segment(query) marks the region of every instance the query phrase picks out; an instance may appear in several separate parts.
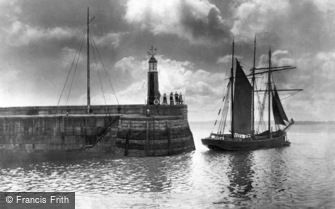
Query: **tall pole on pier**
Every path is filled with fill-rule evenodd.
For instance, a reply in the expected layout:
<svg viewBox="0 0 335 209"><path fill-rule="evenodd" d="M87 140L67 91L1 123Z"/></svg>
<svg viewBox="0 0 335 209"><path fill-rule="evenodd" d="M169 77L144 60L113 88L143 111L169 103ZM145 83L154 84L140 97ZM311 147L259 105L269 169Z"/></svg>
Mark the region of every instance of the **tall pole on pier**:
<svg viewBox="0 0 335 209"><path fill-rule="evenodd" d="M90 20L89 15L89 6L87 9L87 112L89 115L90 111L90 80L90 50L89 33L89 24Z"/></svg>

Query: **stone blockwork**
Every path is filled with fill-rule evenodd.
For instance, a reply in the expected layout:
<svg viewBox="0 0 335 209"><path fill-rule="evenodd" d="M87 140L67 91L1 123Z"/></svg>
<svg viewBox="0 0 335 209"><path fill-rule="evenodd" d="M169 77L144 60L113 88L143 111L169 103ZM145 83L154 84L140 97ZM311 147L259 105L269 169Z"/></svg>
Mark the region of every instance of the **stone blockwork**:
<svg viewBox="0 0 335 209"><path fill-rule="evenodd" d="M170 155L187 151L194 150L194 146L193 137L187 119L187 105L166 106L126 105L111 105L109 106L92 106L92 113L86 114L86 106L36 107L22 107L0 108L0 149L1 153L8 152L42 153L61 152L105 153L113 155L144 156Z"/></svg>
<svg viewBox="0 0 335 209"><path fill-rule="evenodd" d="M117 135L116 146L124 149L124 155L129 156L150 156L169 155L189 151L195 149L192 134L187 120L182 117L157 117L154 116L150 117L135 118L129 117L120 117L119 130Z"/></svg>
<svg viewBox="0 0 335 209"><path fill-rule="evenodd" d="M66 151L85 151L90 146L95 145L98 136L101 136L107 127L108 131L104 137L109 143L113 136L115 137L118 128L119 116L90 115L90 116L65 115L63 116L32 116L0 117L0 150L8 150L32 152L37 151L57 151L61 150ZM102 152L111 150L108 142L98 143L94 146L96 151Z"/></svg>

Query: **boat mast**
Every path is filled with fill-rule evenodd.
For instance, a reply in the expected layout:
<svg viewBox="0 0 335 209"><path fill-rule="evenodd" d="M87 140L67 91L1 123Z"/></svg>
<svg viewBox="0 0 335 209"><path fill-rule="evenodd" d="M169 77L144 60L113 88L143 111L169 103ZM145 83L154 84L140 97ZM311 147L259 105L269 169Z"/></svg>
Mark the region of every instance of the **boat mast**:
<svg viewBox="0 0 335 209"><path fill-rule="evenodd" d="M256 35L254 38L254 49L253 60L252 77L252 105L251 103L252 108L251 123L251 129L252 139L254 136L255 132L254 125L255 121L254 116L254 100L255 84L255 70L256 54Z"/></svg>
<svg viewBox="0 0 335 209"><path fill-rule="evenodd" d="M89 6L87 9L87 112L89 115L90 111L90 51L89 34Z"/></svg>
<svg viewBox="0 0 335 209"><path fill-rule="evenodd" d="M269 137L272 138L271 129L271 103L270 105L271 101L271 95L272 91L271 86L271 69L272 65L271 60L271 47L269 50L269 55L268 53L269 58L268 62L269 66L268 71L268 123Z"/></svg>
<svg viewBox="0 0 335 209"><path fill-rule="evenodd" d="M234 138L234 94L233 96L234 88L234 76L233 78L234 74L234 40L233 38L232 49L232 60L231 75L230 79L231 87L231 128L232 138Z"/></svg>

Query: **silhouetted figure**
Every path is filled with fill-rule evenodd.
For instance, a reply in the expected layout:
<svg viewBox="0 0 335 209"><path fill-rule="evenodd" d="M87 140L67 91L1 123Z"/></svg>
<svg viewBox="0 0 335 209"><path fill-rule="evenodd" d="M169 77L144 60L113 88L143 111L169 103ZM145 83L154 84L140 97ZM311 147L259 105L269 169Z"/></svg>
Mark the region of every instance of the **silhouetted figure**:
<svg viewBox="0 0 335 209"><path fill-rule="evenodd" d="M182 92L181 94L180 92L179 97L179 103L182 104L183 104Z"/></svg>
<svg viewBox="0 0 335 209"><path fill-rule="evenodd" d="M179 96L177 92L176 91L174 95L175 99L175 104L179 104Z"/></svg>
<svg viewBox="0 0 335 209"><path fill-rule="evenodd" d="M165 92L163 95L163 102L162 103L163 105L167 105L168 104L167 101L167 96Z"/></svg>
<svg viewBox="0 0 335 209"><path fill-rule="evenodd" d="M171 92L170 95L170 105L174 105L174 103L173 92Z"/></svg>

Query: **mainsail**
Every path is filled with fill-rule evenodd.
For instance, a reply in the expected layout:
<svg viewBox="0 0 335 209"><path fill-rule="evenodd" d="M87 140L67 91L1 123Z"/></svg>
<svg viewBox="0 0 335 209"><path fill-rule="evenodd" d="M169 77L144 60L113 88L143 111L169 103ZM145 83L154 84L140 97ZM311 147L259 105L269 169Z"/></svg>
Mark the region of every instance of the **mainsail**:
<svg viewBox="0 0 335 209"><path fill-rule="evenodd" d="M251 109L252 95L252 87L247 78L240 65L240 64L236 58L235 86L234 91L234 111L233 115L234 119L234 129L235 133L248 134L252 133L251 132L251 115L252 107Z"/></svg>
<svg viewBox="0 0 335 209"><path fill-rule="evenodd" d="M288 121L288 119L281 103L278 93L276 89L276 87L275 86L273 91L272 98L273 100L272 104L274 119L276 124L279 124L286 125L285 122L286 121Z"/></svg>

